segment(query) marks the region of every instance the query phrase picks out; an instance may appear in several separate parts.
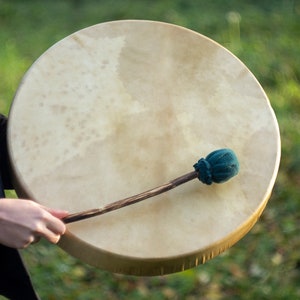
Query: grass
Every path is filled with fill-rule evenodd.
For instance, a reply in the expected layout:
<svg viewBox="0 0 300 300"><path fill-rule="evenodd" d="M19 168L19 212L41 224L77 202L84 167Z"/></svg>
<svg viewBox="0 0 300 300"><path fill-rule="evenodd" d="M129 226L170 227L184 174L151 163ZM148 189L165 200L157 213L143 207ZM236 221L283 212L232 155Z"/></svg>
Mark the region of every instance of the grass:
<svg viewBox="0 0 300 300"><path fill-rule="evenodd" d="M161 277L143 278L117 275L90 267L71 257L57 247L44 241L21 252L30 270L34 284L42 299L154 299L201 299L205 300L230 299L296 299L300 297L300 238L299 234L300 214L300 83L300 38L300 2L296 0L225 1L181 0L136 0L84 1L77 0L22 1L0 0L0 111L7 113L16 90L22 77L29 66L51 45L65 36L84 27L105 21L121 19L150 19L173 23L190 28L212 38L229 49L241 59L256 76L266 91L277 116L281 132L282 146L282 157L280 169L273 193L268 205L261 218L248 235L226 252L203 265L185 272Z"/></svg>

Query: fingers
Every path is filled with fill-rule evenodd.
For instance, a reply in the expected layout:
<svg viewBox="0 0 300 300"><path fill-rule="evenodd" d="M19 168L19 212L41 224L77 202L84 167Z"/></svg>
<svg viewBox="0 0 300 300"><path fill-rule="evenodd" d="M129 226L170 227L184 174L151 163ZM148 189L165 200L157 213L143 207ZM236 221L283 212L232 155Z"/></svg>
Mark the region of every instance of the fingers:
<svg viewBox="0 0 300 300"><path fill-rule="evenodd" d="M66 225L59 219L51 214L47 212L47 217L43 225L44 225L42 229L39 233L39 235L43 237L53 244L55 244L59 242L61 236L65 233L66 229ZM65 216L65 213L61 215Z"/></svg>
<svg viewBox="0 0 300 300"><path fill-rule="evenodd" d="M61 219L67 216L69 213L68 211L55 209L50 208L42 206L44 209L57 218Z"/></svg>
<svg viewBox="0 0 300 300"><path fill-rule="evenodd" d="M47 240L51 243L56 244L58 243L60 239L62 234L59 234L55 233L47 228L42 228L44 229L40 229L35 232L28 235L27 239L22 242L23 243L17 244L16 244L15 248L23 249L28 247L29 245L33 245L37 243L42 239L40 238L44 238Z"/></svg>
<svg viewBox="0 0 300 300"><path fill-rule="evenodd" d="M0 244L15 248L25 248L31 244L38 242L41 237L46 239L52 243L57 243L65 232L66 226L61 219L69 214L67 211L50 209L30 200L25 200L9 199L1 199L0 204Z"/></svg>
<svg viewBox="0 0 300 300"><path fill-rule="evenodd" d="M46 211L50 213L49 219L46 225L46 228L44 236L48 241L54 244L58 243L61 237L65 232L66 230L66 226L60 219L64 218L65 217L69 214L67 211L63 210L59 210L46 207L43 207Z"/></svg>
<svg viewBox="0 0 300 300"><path fill-rule="evenodd" d="M50 243L55 244L57 244L59 241L62 235L63 234L57 234L52 231L48 229L45 229L41 235L43 238L47 239ZM40 238L41 237L37 237L34 242L38 242Z"/></svg>
<svg viewBox="0 0 300 300"><path fill-rule="evenodd" d="M37 236L37 238L36 236L30 244L34 244L38 243L41 239L41 237Z"/></svg>
<svg viewBox="0 0 300 300"><path fill-rule="evenodd" d="M38 204L41 213L40 217L36 220L36 224L33 230L33 235L34 235L32 243L37 243L40 239L42 237L54 244L58 243L61 237L66 231L66 225L60 219L69 214L63 210L59 210L48 208Z"/></svg>
<svg viewBox="0 0 300 300"><path fill-rule="evenodd" d="M58 243L62 235L64 234L65 230L66 229L60 229L59 231L57 226L54 230L53 228L54 228L52 223L50 224L49 222L48 226L52 229L50 229L47 227L40 228L33 233L32 234L28 240L26 247L30 244L35 244L39 242L41 238L45 238L47 240L51 243L56 244Z"/></svg>

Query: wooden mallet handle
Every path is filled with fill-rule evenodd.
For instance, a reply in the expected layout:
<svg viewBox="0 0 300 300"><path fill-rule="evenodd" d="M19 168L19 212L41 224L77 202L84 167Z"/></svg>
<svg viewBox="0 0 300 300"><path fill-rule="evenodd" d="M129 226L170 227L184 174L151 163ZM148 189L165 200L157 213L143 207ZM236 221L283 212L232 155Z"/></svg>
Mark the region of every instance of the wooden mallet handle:
<svg viewBox="0 0 300 300"><path fill-rule="evenodd" d="M123 207L131 205L151 197L158 195L174 188L192 179L197 178L198 174L196 171L186 174L158 187L152 189L130 197L119 200L115 202L109 204L101 208L94 209L83 211L78 213L70 214L62 220L66 223L69 223L85 219L92 217L101 215L108 212L119 209Z"/></svg>
<svg viewBox="0 0 300 300"><path fill-rule="evenodd" d="M101 208L97 208L84 211L68 215L68 216L62 219L65 223L69 223L78 221L101 215L136 203L155 196L170 190L193 179L197 178L204 183L209 185L213 183L222 183L228 180L237 174L239 169L239 164L236 156L232 150L228 149L221 149L211 152L205 159L201 158L194 166L195 171L188 173L160 186L130 197L125 198L109 204Z"/></svg>

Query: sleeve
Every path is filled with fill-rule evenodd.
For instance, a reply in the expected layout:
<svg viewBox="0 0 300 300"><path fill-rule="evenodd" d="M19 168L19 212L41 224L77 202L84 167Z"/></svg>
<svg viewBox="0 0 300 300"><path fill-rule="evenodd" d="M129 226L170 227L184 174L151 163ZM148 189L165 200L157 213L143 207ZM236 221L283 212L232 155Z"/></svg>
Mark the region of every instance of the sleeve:
<svg viewBox="0 0 300 300"><path fill-rule="evenodd" d="M0 173L2 180L4 189L13 189L13 186L11 180L10 173L11 175L10 169L11 171L10 164L8 155L7 142L7 119L4 115L0 114Z"/></svg>

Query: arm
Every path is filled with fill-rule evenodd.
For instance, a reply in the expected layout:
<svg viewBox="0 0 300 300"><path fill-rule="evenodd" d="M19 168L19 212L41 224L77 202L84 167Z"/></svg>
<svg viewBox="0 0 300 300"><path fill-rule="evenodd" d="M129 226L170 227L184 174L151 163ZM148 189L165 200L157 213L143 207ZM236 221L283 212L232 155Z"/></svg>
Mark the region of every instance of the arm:
<svg viewBox="0 0 300 300"><path fill-rule="evenodd" d="M69 214L65 211L50 209L38 204L33 201L27 200L8 199L4 198L3 188L12 188L9 176L9 166L6 139L6 129L7 119L2 115L0 115L0 199L0 243L9 247L16 248L24 248L32 243L37 241L42 237L53 243L57 243L66 230L65 224L60 219Z"/></svg>

